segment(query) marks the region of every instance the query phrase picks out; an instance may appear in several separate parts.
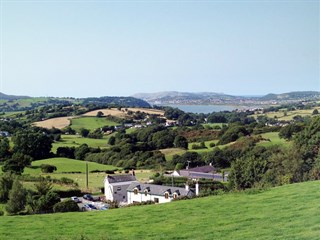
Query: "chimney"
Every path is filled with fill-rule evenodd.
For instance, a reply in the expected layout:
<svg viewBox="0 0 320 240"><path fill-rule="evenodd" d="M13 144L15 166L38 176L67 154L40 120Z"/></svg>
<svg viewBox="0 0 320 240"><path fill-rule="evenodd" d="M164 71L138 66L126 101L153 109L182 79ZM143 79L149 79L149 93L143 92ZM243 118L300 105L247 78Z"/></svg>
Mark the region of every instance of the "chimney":
<svg viewBox="0 0 320 240"><path fill-rule="evenodd" d="M188 191L189 191L189 186L187 182L185 185L185 190Z"/></svg>
<svg viewBox="0 0 320 240"><path fill-rule="evenodd" d="M195 185L195 193L197 197L199 194L199 185L198 180Z"/></svg>

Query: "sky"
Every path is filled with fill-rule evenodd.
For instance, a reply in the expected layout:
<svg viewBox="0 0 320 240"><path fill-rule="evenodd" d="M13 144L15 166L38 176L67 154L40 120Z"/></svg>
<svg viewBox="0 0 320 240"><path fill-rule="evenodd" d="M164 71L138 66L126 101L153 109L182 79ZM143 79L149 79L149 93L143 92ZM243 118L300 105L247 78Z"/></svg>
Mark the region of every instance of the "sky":
<svg viewBox="0 0 320 240"><path fill-rule="evenodd" d="M216 92L237 95L262 95L270 93L281 93L293 91L320 91L320 5L319 0L267 0L233 0L147 1L114 1L94 0L90 1L58 0L0 0L0 92L12 95L71 97L126 96L144 92L174 91L191 92Z"/></svg>

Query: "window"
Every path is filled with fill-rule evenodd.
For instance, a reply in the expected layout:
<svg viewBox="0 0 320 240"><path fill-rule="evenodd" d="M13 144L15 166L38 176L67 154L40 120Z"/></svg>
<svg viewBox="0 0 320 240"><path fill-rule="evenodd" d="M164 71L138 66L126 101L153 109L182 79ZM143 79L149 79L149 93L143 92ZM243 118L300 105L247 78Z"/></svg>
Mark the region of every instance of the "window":
<svg viewBox="0 0 320 240"><path fill-rule="evenodd" d="M145 196L147 196L148 192L146 189L144 192Z"/></svg>
<svg viewBox="0 0 320 240"><path fill-rule="evenodd" d="M159 203L159 198L154 198L154 202L157 203Z"/></svg>
<svg viewBox="0 0 320 240"><path fill-rule="evenodd" d="M117 191L121 191L121 187L117 187Z"/></svg>
<svg viewBox="0 0 320 240"><path fill-rule="evenodd" d="M169 197L169 193L167 191L165 194L165 199L168 199Z"/></svg>
<svg viewBox="0 0 320 240"><path fill-rule="evenodd" d="M138 189L135 188L134 191L134 195L137 195L138 193Z"/></svg>

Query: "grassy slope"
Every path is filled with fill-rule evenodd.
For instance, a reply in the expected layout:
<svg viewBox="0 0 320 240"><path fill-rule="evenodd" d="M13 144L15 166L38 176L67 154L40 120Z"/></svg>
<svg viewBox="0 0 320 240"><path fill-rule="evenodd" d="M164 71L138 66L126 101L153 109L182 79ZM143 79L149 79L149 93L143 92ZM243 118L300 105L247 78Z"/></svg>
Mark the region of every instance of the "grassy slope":
<svg viewBox="0 0 320 240"><path fill-rule="evenodd" d="M96 148L98 147L103 148L108 146L108 140L112 135L105 136L101 139L84 138L79 135L61 135L61 140L53 143L52 149L51 151L55 153L58 147L79 147L80 145L85 143L86 144L90 147L94 147Z"/></svg>
<svg viewBox="0 0 320 240"><path fill-rule="evenodd" d="M190 200L175 202L167 204L136 207L98 212L72 213L10 217L4 216L0 227L0 239L238 239L319 239L320 229L320 205L319 201L320 193L319 189L320 181L278 187L258 194L233 194Z"/></svg>
<svg viewBox="0 0 320 240"><path fill-rule="evenodd" d="M85 128L90 130L94 130L101 127L106 126L115 126L120 124L106 119L107 118L89 117L81 117L79 118L75 118L71 120L71 127L77 131L78 132L81 128Z"/></svg>
<svg viewBox="0 0 320 240"><path fill-rule="evenodd" d="M274 145L287 146L290 144L289 142L284 139L280 138L279 136L279 132L271 132L267 133L261 134L262 137L266 139L268 139L271 141L266 141L258 143L258 145L264 146L266 147Z"/></svg>

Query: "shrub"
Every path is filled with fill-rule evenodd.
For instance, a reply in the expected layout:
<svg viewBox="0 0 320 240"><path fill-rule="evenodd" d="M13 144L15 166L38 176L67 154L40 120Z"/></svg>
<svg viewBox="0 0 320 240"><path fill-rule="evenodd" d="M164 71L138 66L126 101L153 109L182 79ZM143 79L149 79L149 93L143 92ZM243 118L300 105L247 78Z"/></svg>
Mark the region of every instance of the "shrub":
<svg viewBox="0 0 320 240"><path fill-rule="evenodd" d="M67 200L60 202L56 203L53 208L53 210L55 213L58 212L75 212L79 211L79 207L77 203L74 201L70 199L71 200Z"/></svg>
<svg viewBox="0 0 320 240"><path fill-rule="evenodd" d="M41 167L41 171L44 173L52 173L57 170L56 166L47 164L41 164L40 167Z"/></svg>

